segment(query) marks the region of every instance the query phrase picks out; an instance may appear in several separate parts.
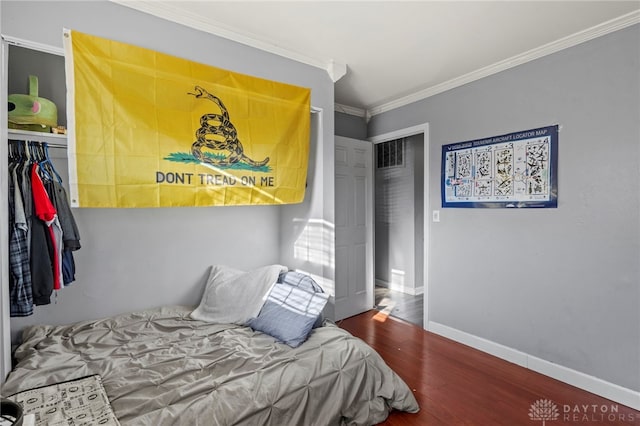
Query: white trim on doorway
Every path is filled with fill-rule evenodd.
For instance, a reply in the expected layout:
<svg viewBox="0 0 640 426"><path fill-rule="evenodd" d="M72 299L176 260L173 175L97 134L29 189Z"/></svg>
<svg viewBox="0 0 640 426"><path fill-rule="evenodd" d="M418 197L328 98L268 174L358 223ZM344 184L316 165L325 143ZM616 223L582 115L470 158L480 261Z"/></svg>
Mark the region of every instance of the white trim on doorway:
<svg viewBox="0 0 640 426"><path fill-rule="evenodd" d="M430 241L431 227L429 218L431 217L430 210L430 194L429 163L430 155L429 126L428 122L418 125L371 137L367 139L374 144L376 144L419 134L423 134L424 140L424 179L423 183L424 187L424 203L423 207L424 233L424 245L423 268L424 273L423 280L423 292L424 296L423 315L423 320L424 328L428 331L429 323L429 283Z"/></svg>

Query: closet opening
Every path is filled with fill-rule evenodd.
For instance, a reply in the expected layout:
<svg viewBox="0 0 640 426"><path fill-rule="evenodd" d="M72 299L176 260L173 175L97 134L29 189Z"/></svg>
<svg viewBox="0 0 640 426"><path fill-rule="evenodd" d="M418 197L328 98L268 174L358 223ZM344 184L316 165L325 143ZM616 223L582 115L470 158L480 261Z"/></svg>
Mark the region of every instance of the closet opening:
<svg viewBox="0 0 640 426"><path fill-rule="evenodd" d="M55 116L48 121L56 119L56 132L58 124L66 127L66 90L63 49L2 35L1 47L0 88L0 103L8 107L0 109L0 133L4 142L0 145L0 155L3 159L0 168L0 195L4 201L0 205L0 220L2 224L0 236L0 243L4 247L9 247L15 236L13 223L15 212L15 203L7 201L15 190L13 177L17 164L38 163L38 173L48 184L61 186L68 178L66 158L66 135L51 133L49 127L41 128L47 132L39 131L40 127L16 124L16 112L23 114L21 100L29 96L47 99L54 105ZM0 258L0 349L2 361L0 365L0 381L4 382L5 378L11 369L12 342L17 343L18 333L14 331L14 325L22 320L21 313L11 301L10 286L10 271L13 265L8 254ZM27 169L20 167L25 172L20 178L31 177ZM45 105L41 102L34 106L50 108L50 104ZM63 273L63 264L58 263L58 272ZM11 111L12 125L9 129L9 111ZM59 283L64 286L61 274ZM8 105L12 98L13 108Z"/></svg>

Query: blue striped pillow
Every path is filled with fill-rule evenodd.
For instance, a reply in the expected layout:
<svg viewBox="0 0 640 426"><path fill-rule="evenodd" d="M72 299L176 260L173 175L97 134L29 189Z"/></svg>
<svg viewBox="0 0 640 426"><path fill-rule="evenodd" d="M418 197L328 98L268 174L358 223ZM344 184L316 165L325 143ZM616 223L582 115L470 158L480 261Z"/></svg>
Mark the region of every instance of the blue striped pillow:
<svg viewBox="0 0 640 426"><path fill-rule="evenodd" d="M248 324L254 330L263 332L292 347L297 347L305 341L325 306L329 297L326 293L313 291L301 286L297 286L276 282L271 290L258 316L250 320Z"/></svg>
<svg viewBox="0 0 640 426"><path fill-rule="evenodd" d="M324 290L308 275L304 273L292 270L284 272L281 272L278 278L277 282L283 283L319 293L324 293ZM315 328L322 326L324 321L324 314L321 312L313 326Z"/></svg>

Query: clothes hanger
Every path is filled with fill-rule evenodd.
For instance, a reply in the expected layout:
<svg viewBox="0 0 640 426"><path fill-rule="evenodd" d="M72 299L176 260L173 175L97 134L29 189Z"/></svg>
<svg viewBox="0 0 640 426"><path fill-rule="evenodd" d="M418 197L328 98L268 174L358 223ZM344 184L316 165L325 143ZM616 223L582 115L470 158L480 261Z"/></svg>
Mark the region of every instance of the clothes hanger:
<svg viewBox="0 0 640 426"><path fill-rule="evenodd" d="M44 168L40 166L42 156L39 151L39 142L30 140L25 142L25 146L26 148L25 153L27 154L27 158L30 166L34 164L38 166L37 170L40 174L42 178L45 178L51 180L51 176L49 174Z"/></svg>
<svg viewBox="0 0 640 426"><path fill-rule="evenodd" d="M48 169L48 171L55 175L58 182L58 183L62 183L62 179L56 170L49 156L48 143L44 142L40 144L43 151L44 157L45 159L40 163L41 167L44 165L44 167Z"/></svg>

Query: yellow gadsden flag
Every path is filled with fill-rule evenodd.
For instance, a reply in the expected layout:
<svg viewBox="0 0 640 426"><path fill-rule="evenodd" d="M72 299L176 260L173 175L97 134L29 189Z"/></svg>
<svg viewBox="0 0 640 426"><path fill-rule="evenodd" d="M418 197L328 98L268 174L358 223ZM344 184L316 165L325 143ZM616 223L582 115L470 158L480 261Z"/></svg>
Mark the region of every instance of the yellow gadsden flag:
<svg viewBox="0 0 640 426"><path fill-rule="evenodd" d="M70 191L72 205L79 207L159 207L298 203L303 200L307 173L310 132L310 89L299 87L236 73L146 49L65 29L64 35L68 106Z"/></svg>

